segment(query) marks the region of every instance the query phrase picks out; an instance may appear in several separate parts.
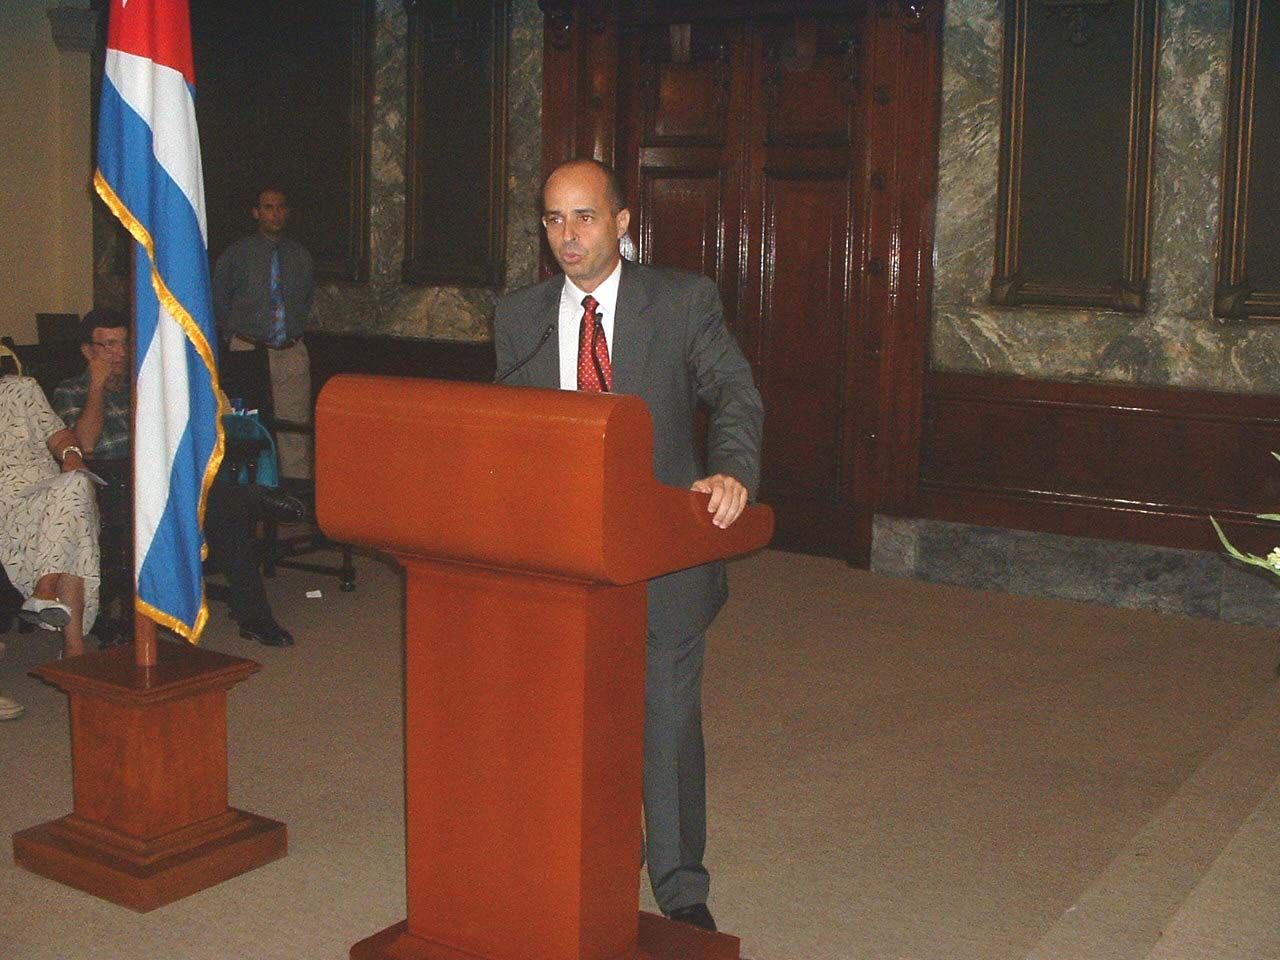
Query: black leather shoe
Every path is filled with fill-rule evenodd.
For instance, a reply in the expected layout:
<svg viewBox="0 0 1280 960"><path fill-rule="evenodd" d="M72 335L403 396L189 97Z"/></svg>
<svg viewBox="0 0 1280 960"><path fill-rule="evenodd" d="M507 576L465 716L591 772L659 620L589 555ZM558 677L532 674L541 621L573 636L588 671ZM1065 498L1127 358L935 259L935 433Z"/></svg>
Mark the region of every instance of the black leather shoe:
<svg viewBox="0 0 1280 960"><path fill-rule="evenodd" d="M122 625L110 620L105 621L100 620L94 631L98 638L98 650L104 650L131 643L132 639Z"/></svg>
<svg viewBox="0 0 1280 960"><path fill-rule="evenodd" d="M258 487L258 500L264 514L277 520L288 523L299 523L306 519L306 510L302 502L297 498L281 491L264 487Z"/></svg>
<svg viewBox="0 0 1280 960"><path fill-rule="evenodd" d="M707 907L704 903L697 903L673 911L667 916L672 920L690 925L709 932L716 932L717 928L713 918Z"/></svg>
<svg viewBox="0 0 1280 960"><path fill-rule="evenodd" d="M294 640L291 634L272 619L256 619L241 623L239 633L242 638L254 640L263 645L273 647L282 647L294 645Z"/></svg>

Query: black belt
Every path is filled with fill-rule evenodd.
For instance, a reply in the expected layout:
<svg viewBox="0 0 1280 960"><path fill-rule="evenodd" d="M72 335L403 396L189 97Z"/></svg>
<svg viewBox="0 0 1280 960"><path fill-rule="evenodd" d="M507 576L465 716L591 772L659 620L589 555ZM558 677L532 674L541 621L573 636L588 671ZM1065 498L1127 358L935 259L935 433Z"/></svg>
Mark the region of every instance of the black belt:
<svg viewBox="0 0 1280 960"><path fill-rule="evenodd" d="M301 342L303 338L300 336L287 340L279 344L273 344L264 340L253 338L240 333L234 333L232 339L239 339L251 343L256 347L277 350L282 350L293 346Z"/></svg>

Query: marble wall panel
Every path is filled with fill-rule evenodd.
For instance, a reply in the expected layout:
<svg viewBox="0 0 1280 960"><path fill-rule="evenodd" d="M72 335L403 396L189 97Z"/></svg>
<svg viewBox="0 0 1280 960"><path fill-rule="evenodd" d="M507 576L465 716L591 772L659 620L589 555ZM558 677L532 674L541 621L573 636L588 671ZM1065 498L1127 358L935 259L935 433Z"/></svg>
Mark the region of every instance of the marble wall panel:
<svg viewBox="0 0 1280 960"><path fill-rule="evenodd" d="M932 365L939 370L1002 374L1050 379L1106 381L1251 393L1280 393L1280 323L1220 321L1212 316L1223 119L1230 52L1230 5L1219 0L1183 0L1162 3L1153 186L1150 303L1147 313L1138 317L1106 311L1039 308L996 308L989 304L989 284L994 262L1003 6L986 0L946 0L943 86L931 349Z"/></svg>
<svg viewBox="0 0 1280 960"><path fill-rule="evenodd" d="M499 292L480 288L432 287L402 284L400 278L405 226L405 119L407 115L407 18L402 0L377 0L377 17L371 170L370 280L364 285L325 283L317 291L313 324L328 331L464 340L490 340L493 309ZM537 279L539 233L536 204L540 182L542 55L542 15L535 0L513 0L511 7L508 92L506 289L517 289Z"/></svg>
<svg viewBox="0 0 1280 960"><path fill-rule="evenodd" d="M1273 576L1235 562L1220 554L1043 533L1008 530L939 521L876 515L871 570L880 574L1034 597L1053 598L1271 627L1280 621L1280 594Z"/></svg>

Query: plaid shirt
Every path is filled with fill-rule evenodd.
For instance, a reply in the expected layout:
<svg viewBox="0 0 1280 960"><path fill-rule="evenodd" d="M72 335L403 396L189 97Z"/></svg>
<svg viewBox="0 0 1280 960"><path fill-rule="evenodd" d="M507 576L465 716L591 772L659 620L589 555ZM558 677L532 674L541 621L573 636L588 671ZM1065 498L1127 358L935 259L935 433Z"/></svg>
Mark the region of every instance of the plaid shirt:
<svg viewBox="0 0 1280 960"><path fill-rule="evenodd" d="M92 453L87 455L95 459L108 459L125 458L129 456L129 437L131 412L128 392L104 389L104 411L102 431ZM89 373L87 368L82 374L64 381L55 389L52 400L54 409L68 427L74 428L86 404L89 385Z"/></svg>

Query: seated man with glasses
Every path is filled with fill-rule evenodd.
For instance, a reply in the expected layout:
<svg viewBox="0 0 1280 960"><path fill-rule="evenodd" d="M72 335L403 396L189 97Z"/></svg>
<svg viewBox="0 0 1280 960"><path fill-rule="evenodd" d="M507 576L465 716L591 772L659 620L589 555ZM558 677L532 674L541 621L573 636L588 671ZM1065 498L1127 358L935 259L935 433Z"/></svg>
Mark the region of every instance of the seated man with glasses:
<svg viewBox="0 0 1280 960"><path fill-rule="evenodd" d="M130 409L129 386L129 333L123 316L107 310L92 310L81 321L81 352L87 362L83 373L62 382L55 391L53 402L56 411L69 426L74 421L78 441L95 460L125 460L129 455ZM74 415L68 419L68 411L74 411Z"/></svg>
<svg viewBox="0 0 1280 960"><path fill-rule="evenodd" d="M123 593L131 588L132 562L129 551L131 507L130 459L130 341L126 318L112 310L94 309L81 320L81 351L86 361L86 370L59 385L52 398L53 408L72 431L91 468L110 482L100 493L100 510L104 532L111 528L124 535L119 543L109 545L104 537L103 575L111 561L128 576ZM231 616L240 624L240 635L268 646L290 646L294 639L273 617L259 573L255 530L259 512L265 509L284 521L301 520L304 510L296 499L255 486L241 486L223 470L216 476L209 495L205 532L214 564L226 575ZM109 546L124 552L122 557L107 558ZM131 627L130 611L120 611Z"/></svg>

